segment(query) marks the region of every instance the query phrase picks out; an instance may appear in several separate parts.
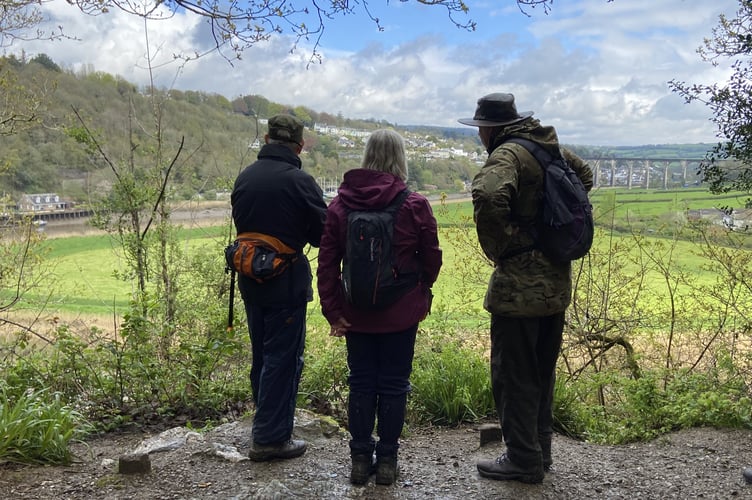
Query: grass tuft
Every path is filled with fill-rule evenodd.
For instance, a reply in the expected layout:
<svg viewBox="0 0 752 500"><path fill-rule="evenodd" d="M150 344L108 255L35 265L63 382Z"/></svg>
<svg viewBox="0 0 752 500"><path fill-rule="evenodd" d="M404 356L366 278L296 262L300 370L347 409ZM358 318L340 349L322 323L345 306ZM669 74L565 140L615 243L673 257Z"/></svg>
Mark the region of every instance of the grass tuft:
<svg viewBox="0 0 752 500"><path fill-rule="evenodd" d="M0 462L30 464L48 464L52 465L69 464L72 458L69 443L86 435L90 427L78 412L62 402L60 396L44 390L25 392L14 400L4 389L0 394Z"/></svg>

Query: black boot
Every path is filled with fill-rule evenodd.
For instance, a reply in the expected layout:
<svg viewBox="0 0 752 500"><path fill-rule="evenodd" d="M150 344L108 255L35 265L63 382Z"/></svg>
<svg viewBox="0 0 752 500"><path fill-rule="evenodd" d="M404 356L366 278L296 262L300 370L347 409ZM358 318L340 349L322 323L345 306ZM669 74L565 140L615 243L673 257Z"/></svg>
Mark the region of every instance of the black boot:
<svg viewBox="0 0 752 500"><path fill-rule="evenodd" d="M376 466L373 453L369 455L351 455L352 465L350 480L351 484L356 485L363 485L367 483L369 478L376 470Z"/></svg>
<svg viewBox="0 0 752 500"><path fill-rule="evenodd" d="M348 427L351 435L350 446L352 462L352 467L350 480L352 484L361 485L366 483L369 477L374 471L374 465L373 458L375 446L375 441L372 435L376 418L376 395L356 392L350 392L348 403Z"/></svg>
<svg viewBox="0 0 752 500"><path fill-rule="evenodd" d="M385 457L380 455L377 459L376 468L376 472L375 483L381 485L391 485L395 482L398 475L397 458L396 456Z"/></svg>
<svg viewBox="0 0 752 500"><path fill-rule="evenodd" d="M350 392L348 402L348 426L351 437L350 446L352 455L370 455L373 453L375 441L372 435L376 419L376 403L377 399L375 394L370 394L354 392Z"/></svg>
<svg viewBox="0 0 752 500"><path fill-rule="evenodd" d="M378 395L378 431L379 440L376 446L376 456L377 460L376 471L376 483L382 485L390 485L394 483L398 474L397 459L400 437L404 423L406 408L407 394L393 396Z"/></svg>

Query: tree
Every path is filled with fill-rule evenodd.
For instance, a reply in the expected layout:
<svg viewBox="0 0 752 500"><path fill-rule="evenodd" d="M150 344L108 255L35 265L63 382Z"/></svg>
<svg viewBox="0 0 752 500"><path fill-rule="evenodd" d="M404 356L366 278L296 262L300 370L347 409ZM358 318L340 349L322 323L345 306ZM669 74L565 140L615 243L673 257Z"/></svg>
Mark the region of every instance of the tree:
<svg viewBox="0 0 752 500"><path fill-rule="evenodd" d="M752 0L739 0L740 6L734 19L721 15L717 26L713 28L711 38L707 38L697 52L703 60L717 66L721 60L732 60L732 74L724 84L688 84L674 80L669 83L673 91L684 97L686 102L698 101L707 105L713 113L712 120L717 127L717 135L721 140L706 156L698 169L703 181L709 183L711 192L716 194L739 190L749 195L752 191L752 80ZM752 196L746 200L747 207L752 207Z"/></svg>
<svg viewBox="0 0 752 500"><path fill-rule="evenodd" d="M369 0L363 0L318 2L314 0L302 0L296 6L286 0L231 0L224 2L217 0L154 0L142 2L132 2L116 0L67 0L70 4L75 5L83 12L90 15L100 15L116 9L151 20L168 20L177 12L188 12L207 19L218 50L228 46L237 58L244 49L260 41L269 39L272 35L287 32L295 35L296 41L314 39L316 48L324 33L327 20L339 16L358 14L367 15L381 30L380 20L372 14ZM37 29L43 18L40 6L54 0L0 0L0 46L7 46L15 40L42 39L52 39L65 36L60 26L57 31L47 33ZM474 30L477 23L470 19L458 19L459 15L467 17L470 9L464 0L413 0L419 4L444 7L452 24L461 29ZM527 15L529 9L542 8L544 13L549 13L555 0L515 0L521 11Z"/></svg>
<svg viewBox="0 0 752 500"><path fill-rule="evenodd" d="M30 62L36 63L41 65L47 69L51 71L57 72L61 72L61 68L46 54L42 53L32 58Z"/></svg>
<svg viewBox="0 0 752 500"><path fill-rule="evenodd" d="M31 127L39 122L41 113L54 88L54 83L47 82L37 78L27 79L25 85L20 82L19 73L25 69L26 63L13 56L0 57L0 137L7 136Z"/></svg>
<svg viewBox="0 0 752 500"><path fill-rule="evenodd" d="M302 121L304 125L308 127L312 127L315 121L312 117L309 109L303 106L296 106L293 111L293 113L296 117Z"/></svg>
<svg viewBox="0 0 752 500"><path fill-rule="evenodd" d="M39 25L44 20L39 6L47 0L0 0L0 47L9 47L14 41L37 40L54 40L65 36L61 27L56 28L60 31L45 32L39 29Z"/></svg>
<svg viewBox="0 0 752 500"><path fill-rule="evenodd" d="M168 20L178 12L187 12L204 18L209 24L215 44L214 49L222 52L229 49L230 54L223 54L228 60L239 58L245 49L276 34L288 33L293 35L295 39L293 50L301 40L314 40L314 58L319 58L316 49L324 33L327 20L335 17L356 14L366 15L381 29L378 18L371 14L368 0L339 1L335 0L321 2L306 0L294 4L286 0L211 0L206 2L201 0L155 0L143 2L124 2L117 0L67 0L86 14L95 15L105 14L114 8L151 20ZM466 15L469 10L463 0L414 0L420 4L444 6L452 23L459 28L474 30L476 22L456 20L454 16ZM549 3L553 0L518 0L525 3ZM24 3L33 4L40 0L16 0ZM204 54L195 54L185 59L200 57Z"/></svg>
<svg viewBox="0 0 752 500"><path fill-rule="evenodd" d="M47 94L35 88L28 88L18 84L16 71L27 62L12 57L0 57L0 118L0 136L12 134L18 130L36 123L39 117L37 111ZM14 41L37 40L54 40L64 37L61 27L59 31L46 32L38 28L43 19L39 6L44 0L0 0L0 48L9 47ZM39 62L43 64L50 60L46 55Z"/></svg>
<svg viewBox="0 0 752 500"><path fill-rule="evenodd" d="M90 15L100 15L116 9L150 20L168 20L179 12L187 12L204 18L209 24L215 44L214 50L223 51L228 49L227 59L239 59L245 49L276 34L288 33L293 35L295 39L293 50L301 40L314 40L314 50L312 59L318 59L317 47L324 34L327 20L338 16L366 15L382 30L379 18L372 14L370 0L330 1L303 0L295 4L285 0L208 0L154 0L142 2L132 2L116 0L67 0L70 4L75 5L83 12ZM31 32L33 38L54 38L64 36L62 32L43 33L35 30L42 20L40 5L54 0L0 0L0 46L10 44L15 39L28 39ZM444 7L451 23L458 28L474 31L476 22L467 17L470 9L464 0L413 0L419 4ZM528 9L541 8L548 14L553 4L553 0L515 0L521 11L527 15ZM184 58L189 59L199 57L204 54L195 54Z"/></svg>

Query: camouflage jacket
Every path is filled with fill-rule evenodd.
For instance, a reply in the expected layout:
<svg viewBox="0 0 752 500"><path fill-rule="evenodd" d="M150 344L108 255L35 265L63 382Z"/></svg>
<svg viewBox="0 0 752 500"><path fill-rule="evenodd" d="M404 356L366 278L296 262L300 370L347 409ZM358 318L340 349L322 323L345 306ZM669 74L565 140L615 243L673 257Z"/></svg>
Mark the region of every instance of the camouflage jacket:
<svg viewBox="0 0 752 500"><path fill-rule="evenodd" d="M533 240L529 229L535 220L539 204L538 200L542 190L543 172L534 157L521 145L503 142L512 137L520 137L535 141L545 148L555 150L560 148L554 127L543 127L537 119L529 119L503 129L490 145L488 159L471 184L476 228L481 248L494 265L484 302L484 308L493 314L512 317L541 317L564 311L570 303L572 291L571 264L557 264L550 261L538 249L506 257L516 249L533 245ZM570 150L560 149L589 191L593 184L593 174L588 165Z"/></svg>

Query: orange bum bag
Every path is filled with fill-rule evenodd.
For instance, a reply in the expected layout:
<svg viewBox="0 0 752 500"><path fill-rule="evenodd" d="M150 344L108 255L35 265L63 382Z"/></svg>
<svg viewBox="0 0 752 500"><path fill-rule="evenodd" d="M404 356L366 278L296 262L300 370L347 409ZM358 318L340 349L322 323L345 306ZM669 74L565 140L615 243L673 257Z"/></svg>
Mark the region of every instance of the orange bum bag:
<svg viewBox="0 0 752 500"><path fill-rule="evenodd" d="M253 279L260 284L283 273L298 257L299 253L273 236L252 232L239 233L233 243L226 247L225 254L227 269Z"/></svg>

